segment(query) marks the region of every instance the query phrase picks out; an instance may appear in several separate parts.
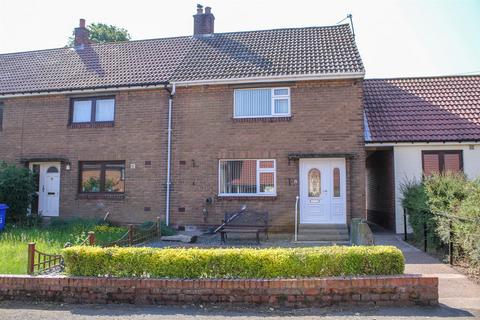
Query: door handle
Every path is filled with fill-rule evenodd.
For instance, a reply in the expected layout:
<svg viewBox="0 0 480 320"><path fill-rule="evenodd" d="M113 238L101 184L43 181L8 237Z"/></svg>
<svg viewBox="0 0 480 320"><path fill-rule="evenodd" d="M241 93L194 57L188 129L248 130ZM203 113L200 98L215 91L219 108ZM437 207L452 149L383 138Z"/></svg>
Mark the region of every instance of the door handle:
<svg viewBox="0 0 480 320"><path fill-rule="evenodd" d="M42 192L44 192L45 191L45 187L43 185L42 187Z"/></svg>

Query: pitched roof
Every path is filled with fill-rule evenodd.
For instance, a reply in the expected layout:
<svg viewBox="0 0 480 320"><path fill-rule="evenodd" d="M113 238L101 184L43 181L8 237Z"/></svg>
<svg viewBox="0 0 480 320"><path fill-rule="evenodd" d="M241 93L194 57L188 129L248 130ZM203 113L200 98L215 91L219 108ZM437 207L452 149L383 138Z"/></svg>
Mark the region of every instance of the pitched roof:
<svg viewBox="0 0 480 320"><path fill-rule="evenodd" d="M190 36L103 44L93 44L82 49L64 48L0 55L0 94L27 93L37 92L124 86L135 86L173 81L223 80L245 78L310 75L315 76L321 75L363 73L363 65L348 24L335 26L283 29L215 34L211 36L195 37Z"/></svg>
<svg viewBox="0 0 480 320"><path fill-rule="evenodd" d="M365 79L364 84L364 103L366 119L365 138L366 142L419 142L452 141L480 141L480 75L460 76L386 79Z"/></svg>

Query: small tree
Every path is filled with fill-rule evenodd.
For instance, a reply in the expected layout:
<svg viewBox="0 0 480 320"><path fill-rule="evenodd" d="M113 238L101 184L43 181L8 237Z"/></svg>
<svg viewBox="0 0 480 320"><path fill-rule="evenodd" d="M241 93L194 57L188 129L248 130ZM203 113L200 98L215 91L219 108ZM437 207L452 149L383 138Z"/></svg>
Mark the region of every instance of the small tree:
<svg viewBox="0 0 480 320"><path fill-rule="evenodd" d="M126 29L111 25L100 23L93 23L87 26L87 28L89 31L89 38L92 42L97 43L117 42L124 41L128 41L132 38L129 33ZM69 38L69 46L74 46L74 38L73 36Z"/></svg>
<svg viewBox="0 0 480 320"><path fill-rule="evenodd" d="M21 222L27 217L28 209L32 202L36 191L35 174L26 168L19 167L14 165L10 165L4 162L0 162L0 203L6 203L9 207L7 219L14 222Z"/></svg>

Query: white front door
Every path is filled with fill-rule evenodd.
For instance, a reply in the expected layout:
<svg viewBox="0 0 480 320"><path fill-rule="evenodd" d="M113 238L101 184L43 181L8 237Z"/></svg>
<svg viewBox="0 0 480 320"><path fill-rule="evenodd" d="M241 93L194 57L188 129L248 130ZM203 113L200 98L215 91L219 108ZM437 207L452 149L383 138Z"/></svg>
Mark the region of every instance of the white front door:
<svg viewBox="0 0 480 320"><path fill-rule="evenodd" d="M300 159L300 224L341 224L346 223L346 186L345 159L341 158L329 158L325 159Z"/></svg>
<svg viewBox="0 0 480 320"><path fill-rule="evenodd" d="M38 197L38 212L44 216L59 216L60 184L60 163L30 163L30 169L35 169L39 175L38 180L38 189L37 193Z"/></svg>

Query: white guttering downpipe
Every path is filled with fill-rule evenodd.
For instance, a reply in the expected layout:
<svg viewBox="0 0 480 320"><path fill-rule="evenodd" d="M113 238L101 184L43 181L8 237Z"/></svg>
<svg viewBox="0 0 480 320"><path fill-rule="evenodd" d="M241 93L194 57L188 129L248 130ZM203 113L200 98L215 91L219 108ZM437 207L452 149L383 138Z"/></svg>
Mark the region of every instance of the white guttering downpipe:
<svg viewBox="0 0 480 320"><path fill-rule="evenodd" d="M171 146L172 124L172 115L173 99L175 95L175 83L173 83L170 91L168 105L168 130L167 137L168 135L167 142L167 166L166 189L166 225L169 226L170 224L170 200L171 178Z"/></svg>
<svg viewBox="0 0 480 320"><path fill-rule="evenodd" d="M297 242L298 240L298 207L299 197L297 194L296 198L295 209L295 234L294 241Z"/></svg>

